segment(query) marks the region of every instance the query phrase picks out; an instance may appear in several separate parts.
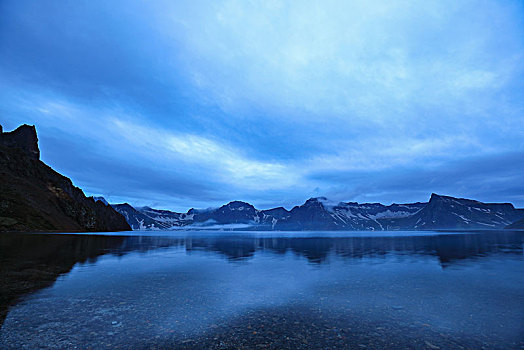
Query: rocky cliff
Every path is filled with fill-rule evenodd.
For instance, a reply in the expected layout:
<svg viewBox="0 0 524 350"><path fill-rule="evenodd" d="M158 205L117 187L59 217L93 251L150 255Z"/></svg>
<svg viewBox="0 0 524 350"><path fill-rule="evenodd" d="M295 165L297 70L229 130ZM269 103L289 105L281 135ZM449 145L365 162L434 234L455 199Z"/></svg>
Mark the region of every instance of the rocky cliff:
<svg viewBox="0 0 524 350"><path fill-rule="evenodd" d="M4 133L1 124L0 127L0 146L11 148L16 148L20 150L26 154L30 158L38 160L40 157L40 153L38 145L38 140L36 132L35 126L31 126L24 124L19 127L13 131Z"/></svg>
<svg viewBox="0 0 524 350"><path fill-rule="evenodd" d="M112 208L85 196L82 190L74 186L70 179L58 173L38 159L40 154L35 126L24 125L11 132L4 132L0 126L0 231L67 231L71 232L96 231L123 231L131 229L124 217Z"/></svg>

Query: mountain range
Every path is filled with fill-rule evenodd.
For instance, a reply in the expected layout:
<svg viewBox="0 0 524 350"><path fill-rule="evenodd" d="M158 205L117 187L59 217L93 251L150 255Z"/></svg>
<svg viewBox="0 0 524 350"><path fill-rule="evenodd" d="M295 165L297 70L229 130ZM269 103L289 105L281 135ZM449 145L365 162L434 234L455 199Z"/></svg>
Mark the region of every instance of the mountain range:
<svg viewBox="0 0 524 350"><path fill-rule="evenodd" d="M524 229L524 209L516 209L511 203L485 203L468 199L432 194L428 202L384 205L379 203L333 202L324 197L310 198L303 204L288 210L282 207L260 210L247 202L233 201L218 208L198 209L193 208L184 213L156 209L148 207L135 208L128 203L110 204L102 197L86 197L81 189L74 186L71 180L55 171L41 161L35 126L23 125L11 132L4 132L0 125L0 231L111 231L169 229L210 229L300 231L306 230L331 231L375 230L498 229L505 228Z"/></svg>
<svg viewBox="0 0 524 350"><path fill-rule="evenodd" d="M212 229L297 231L320 230L324 231L383 230L434 230L443 229L472 230L485 229L520 228L524 219L524 209L516 209L511 203L484 203L473 200L440 195L432 193L428 202L384 205L379 203L333 202L324 197L310 198L303 204L288 210L282 207L264 210L257 209L251 204L240 201L233 201L220 207L202 210L192 208L186 213L180 213L147 207L135 208L128 204L112 204L113 208L124 216L131 227L136 230L153 229Z"/></svg>

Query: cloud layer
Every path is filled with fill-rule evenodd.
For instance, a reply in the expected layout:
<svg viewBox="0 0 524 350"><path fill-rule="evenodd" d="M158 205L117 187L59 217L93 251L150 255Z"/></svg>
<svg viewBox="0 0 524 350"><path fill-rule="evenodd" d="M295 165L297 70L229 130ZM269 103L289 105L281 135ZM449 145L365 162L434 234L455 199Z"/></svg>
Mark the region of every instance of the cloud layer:
<svg viewBox="0 0 524 350"><path fill-rule="evenodd" d="M24 1L3 1L0 7L3 19L0 23L0 122L7 130L21 123L36 124L40 135L43 160L71 178L89 194L104 195L111 200L183 210L217 205L235 199L246 200L262 208L283 204L290 207L311 196L324 195L339 200L378 201L424 201L432 191L487 201L509 201L524 207L524 168L524 45L524 8L521 2L429 1L425 2L329 1L272 1L110 2L86 1L43 3Z"/></svg>

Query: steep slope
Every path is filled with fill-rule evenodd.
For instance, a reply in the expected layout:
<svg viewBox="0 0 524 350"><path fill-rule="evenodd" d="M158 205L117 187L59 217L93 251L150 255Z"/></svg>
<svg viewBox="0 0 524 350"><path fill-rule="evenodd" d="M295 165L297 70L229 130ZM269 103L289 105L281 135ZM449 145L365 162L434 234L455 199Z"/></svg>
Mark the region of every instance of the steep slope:
<svg viewBox="0 0 524 350"><path fill-rule="evenodd" d="M330 202L324 197L308 199L303 205L294 207L287 216L276 223L275 229L284 230L384 230L390 219L409 217L423 208L427 203L397 204L393 204L388 206L378 203L371 203L359 204L355 202L341 202L337 204Z"/></svg>
<svg viewBox="0 0 524 350"><path fill-rule="evenodd" d="M117 204L111 205L116 211L124 216L126 220L133 230L163 229L167 229L173 226L153 219L147 215L139 211L127 203L122 204Z"/></svg>
<svg viewBox="0 0 524 350"><path fill-rule="evenodd" d="M277 230L336 230L341 229L344 225L343 221L331 214L323 203L326 199L323 197L318 198L310 198L302 205L293 207L288 216L279 220L274 227Z"/></svg>
<svg viewBox="0 0 524 350"><path fill-rule="evenodd" d="M507 229L524 229L524 218L523 218L505 227Z"/></svg>
<svg viewBox="0 0 524 350"><path fill-rule="evenodd" d="M198 210L192 209L187 212L187 216L192 219L193 225L204 226L213 226L236 225L243 228L256 227L263 230L262 226L261 217L258 210L252 205L248 203L240 201L233 201L216 209Z"/></svg>
<svg viewBox="0 0 524 350"><path fill-rule="evenodd" d="M385 230L390 220L395 219L408 217L414 214L426 206L426 203L393 204L388 206L378 203L368 203L360 204L353 202L346 203L342 202L331 208L332 215L343 223L341 227L346 230Z"/></svg>
<svg viewBox="0 0 524 350"><path fill-rule="evenodd" d="M34 126L22 125L13 132L5 133L0 133L0 231L121 231L130 230L130 227L122 216L109 207L100 202L95 202L91 197L87 198L81 190L73 185L71 180L55 171L39 160L38 140Z"/></svg>
<svg viewBox="0 0 524 350"><path fill-rule="evenodd" d="M194 214L179 213L166 210L159 210L148 207L136 208L127 203L121 204L110 204L115 210L123 215L133 230L145 230L168 229L175 229L176 227L185 226L192 223Z"/></svg>
<svg viewBox="0 0 524 350"><path fill-rule="evenodd" d="M143 207L138 209L141 213L145 215L159 223L159 225L167 225L168 227L172 227L183 226L192 221L192 216L185 213L179 213L167 210L163 210L155 209L148 207Z"/></svg>
<svg viewBox="0 0 524 350"><path fill-rule="evenodd" d="M523 217L522 212L514 208L512 204L508 203L484 203L473 200L438 195L433 193L427 205L417 213L407 218L396 220L391 220L390 224L390 228L395 229L419 229L423 230L430 229L497 229L502 228Z"/></svg>
<svg viewBox="0 0 524 350"><path fill-rule="evenodd" d="M109 204L105 198L103 197L93 197L93 200L96 202L100 201L101 202L105 205L108 206L106 205L110 205Z"/></svg>
<svg viewBox="0 0 524 350"><path fill-rule="evenodd" d="M264 227L261 229L270 230L274 230L276 225L281 221L286 220L290 215L290 211L289 211L282 207L272 208L273 209L261 210L259 212L259 227Z"/></svg>
<svg viewBox="0 0 524 350"><path fill-rule="evenodd" d="M217 228L222 227L226 228L234 226L238 228L264 230L268 230L273 228L275 222L290 214L289 211L281 207L267 210L257 210L249 203L238 201L234 201L218 208L198 209L191 208L187 213L180 213L167 210L161 210L148 207L135 208L126 203L111 205L125 217L133 229L175 229L178 227L199 228Z"/></svg>

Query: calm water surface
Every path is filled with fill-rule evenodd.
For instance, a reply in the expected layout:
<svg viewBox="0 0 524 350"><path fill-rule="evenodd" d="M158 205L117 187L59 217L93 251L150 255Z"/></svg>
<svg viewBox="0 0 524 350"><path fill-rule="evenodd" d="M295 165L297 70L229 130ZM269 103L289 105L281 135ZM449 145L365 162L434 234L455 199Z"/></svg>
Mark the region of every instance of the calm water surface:
<svg viewBox="0 0 524 350"><path fill-rule="evenodd" d="M2 279L1 300L4 321L0 333L0 348L13 349L64 348L195 348L199 349L268 348L331 348L494 349L524 349L524 232L426 233L386 233L371 237L369 233L348 233L181 232L135 233L129 235L11 234L0 235L0 275Z"/></svg>

